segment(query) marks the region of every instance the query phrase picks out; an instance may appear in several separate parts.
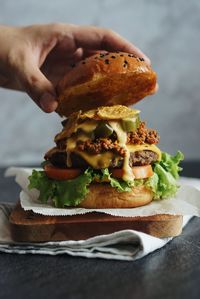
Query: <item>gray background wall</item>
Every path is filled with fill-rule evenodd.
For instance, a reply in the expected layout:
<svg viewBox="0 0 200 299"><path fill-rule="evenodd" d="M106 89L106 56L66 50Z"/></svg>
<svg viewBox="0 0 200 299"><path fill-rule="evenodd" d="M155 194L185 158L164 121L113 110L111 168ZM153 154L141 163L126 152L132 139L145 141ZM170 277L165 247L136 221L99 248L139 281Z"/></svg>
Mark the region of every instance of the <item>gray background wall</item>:
<svg viewBox="0 0 200 299"><path fill-rule="evenodd" d="M16 1L6 0L0 0L0 24L25 25L35 23L43 23L59 21L80 24L91 24L105 27L109 27L118 32L133 42L145 52L151 58L153 66L158 74L160 88L158 94L143 101L136 106L142 110L142 118L147 120L150 127L157 128L161 136L160 148L172 153L180 148L185 154L186 159L200 159L200 144L199 134L200 124L199 118L200 112L200 1L190 0L120 0L59 0L55 1L43 0L20 0ZM40 161L43 154L53 143L54 134L61 128L58 116L54 114L47 115L40 111L29 98L26 94L0 89L0 165L20 164L27 163L32 164Z"/></svg>

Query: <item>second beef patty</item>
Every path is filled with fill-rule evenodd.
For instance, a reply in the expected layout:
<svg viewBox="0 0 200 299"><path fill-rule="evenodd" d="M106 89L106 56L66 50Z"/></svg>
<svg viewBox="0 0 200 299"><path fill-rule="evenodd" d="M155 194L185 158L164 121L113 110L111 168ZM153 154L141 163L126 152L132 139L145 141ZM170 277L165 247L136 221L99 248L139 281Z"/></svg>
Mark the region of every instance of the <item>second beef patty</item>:
<svg viewBox="0 0 200 299"><path fill-rule="evenodd" d="M134 166L140 166L149 165L157 161L158 160L158 156L155 152L147 150L142 150L144 151L137 151L133 153L130 154L129 164L131 167ZM67 155L65 151L59 150L54 150L50 155L46 155L45 159L49 161L55 166L63 168L67 167L66 163L67 159ZM72 167L79 168L86 168L89 166L88 164L82 157L75 153L71 153L71 155ZM123 157L119 157L119 158L114 157L109 166L111 168L118 168L122 167L123 163Z"/></svg>

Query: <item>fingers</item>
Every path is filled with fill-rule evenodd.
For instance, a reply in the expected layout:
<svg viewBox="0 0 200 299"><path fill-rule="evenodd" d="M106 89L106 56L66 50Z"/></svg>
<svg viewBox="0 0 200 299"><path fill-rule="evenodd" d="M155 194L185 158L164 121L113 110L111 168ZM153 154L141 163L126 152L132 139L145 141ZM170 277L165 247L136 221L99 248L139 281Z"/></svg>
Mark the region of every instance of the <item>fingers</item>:
<svg viewBox="0 0 200 299"><path fill-rule="evenodd" d="M52 112L56 109L58 104L56 100L56 93L54 87L50 81L46 78L37 66L36 64L31 61L31 57L26 57L26 59L22 60L17 60L17 62L14 67L18 82L21 87L21 89L25 91L43 111L48 113Z"/></svg>
<svg viewBox="0 0 200 299"><path fill-rule="evenodd" d="M140 57L144 58L147 63L150 64L150 59L139 49L134 45L128 41L112 30L95 27L89 26L78 26L80 27L75 26L72 30L75 42L77 47L79 47L96 50L118 51L122 51L135 54L136 55Z"/></svg>
<svg viewBox="0 0 200 299"><path fill-rule="evenodd" d="M122 51L134 54L142 58L144 58L147 63L150 64L150 60L143 52L130 42L125 39L115 32L109 29L91 26L78 26L70 24L58 23L56 24L48 25L49 30L51 29L57 37L60 47L66 50L66 52L75 52L77 48L82 48L85 50L95 50L118 51Z"/></svg>
<svg viewBox="0 0 200 299"><path fill-rule="evenodd" d="M26 69L24 70L26 71L21 74L21 81L23 82L25 91L29 94L29 95L38 105L43 111L48 113L52 112L56 109L58 104L56 100L56 94L54 88L52 84L42 73L38 68L30 65L27 65Z"/></svg>

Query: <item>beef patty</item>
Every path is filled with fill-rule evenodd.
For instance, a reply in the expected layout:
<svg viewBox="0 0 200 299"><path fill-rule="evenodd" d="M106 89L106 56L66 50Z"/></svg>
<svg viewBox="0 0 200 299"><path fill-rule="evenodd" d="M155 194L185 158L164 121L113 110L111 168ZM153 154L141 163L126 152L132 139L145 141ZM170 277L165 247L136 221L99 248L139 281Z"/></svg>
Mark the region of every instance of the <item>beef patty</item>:
<svg viewBox="0 0 200 299"><path fill-rule="evenodd" d="M134 166L140 166L149 165L157 161L158 160L158 156L155 152L147 150L142 150L144 151L137 151L133 153L130 154L129 164L131 167ZM50 161L54 166L62 168L66 168L66 165L67 155L65 151L57 150L59 151L54 151L50 154L52 155L45 156L46 160ZM89 166L88 164L82 157L75 153L71 153L71 155L72 167L79 168L86 168ZM123 157L117 158L119 159L114 158L111 162L109 167L114 168L118 168L122 167L123 163Z"/></svg>

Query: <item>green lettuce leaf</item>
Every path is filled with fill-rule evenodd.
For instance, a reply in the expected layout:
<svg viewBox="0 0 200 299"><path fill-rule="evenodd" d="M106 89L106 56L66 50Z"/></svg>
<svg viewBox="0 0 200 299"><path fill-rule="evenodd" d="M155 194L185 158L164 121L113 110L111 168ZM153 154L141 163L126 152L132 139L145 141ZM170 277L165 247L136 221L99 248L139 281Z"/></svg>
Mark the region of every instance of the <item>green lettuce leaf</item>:
<svg viewBox="0 0 200 299"><path fill-rule="evenodd" d="M79 204L85 197L89 190L88 189L89 184L91 183L93 179L92 175L90 171L86 170L83 174L76 178L71 180L60 181L49 179L46 175L44 171L39 171L33 170L32 174L29 178L30 183L28 187L30 189L34 188L40 191L39 200L45 203L51 198L56 207L75 206Z"/></svg>
<svg viewBox="0 0 200 299"><path fill-rule="evenodd" d="M48 199L54 197L56 187L55 182L57 181L50 180L46 175L44 171L39 171L33 170L31 176L29 176L29 183L30 181L28 188L31 189L35 188L36 189L40 191L39 200L44 203L47 203Z"/></svg>
<svg viewBox="0 0 200 299"><path fill-rule="evenodd" d="M142 181L144 181L143 183L146 187L151 189L156 196L154 196L154 198L156 197L157 199L158 187L158 183L159 179L157 173L154 172L153 176L152 176L145 180Z"/></svg>
<svg viewBox="0 0 200 299"><path fill-rule="evenodd" d="M56 184L56 191L54 196L53 201L56 207L75 206L81 203L81 202L89 191L88 187L92 181L92 176L90 172L86 170L83 174L72 180L61 181L57 181Z"/></svg>
<svg viewBox="0 0 200 299"><path fill-rule="evenodd" d="M161 161L155 163L153 167L154 173L154 175L146 180L144 184L146 186L152 189L152 190L154 194L154 199L158 199L167 198L175 195L179 186L177 183L177 179L179 178L179 173L182 169L179 166L180 161L185 157L183 155L179 150L176 155L172 156L167 153L163 152L162 155Z"/></svg>
<svg viewBox="0 0 200 299"><path fill-rule="evenodd" d="M162 153L162 158L160 162L160 165L176 179L180 178L179 177L179 173L182 169L183 168L179 167L179 163L184 159L184 156L179 150L175 156L171 156L170 154L163 152Z"/></svg>
<svg viewBox="0 0 200 299"><path fill-rule="evenodd" d="M107 168L105 169L100 170L102 171L102 180L108 180L111 186L115 188L120 192L130 192L131 190L132 185L133 187L133 182L120 180L115 178L112 178L110 172L109 174L109 170Z"/></svg>

